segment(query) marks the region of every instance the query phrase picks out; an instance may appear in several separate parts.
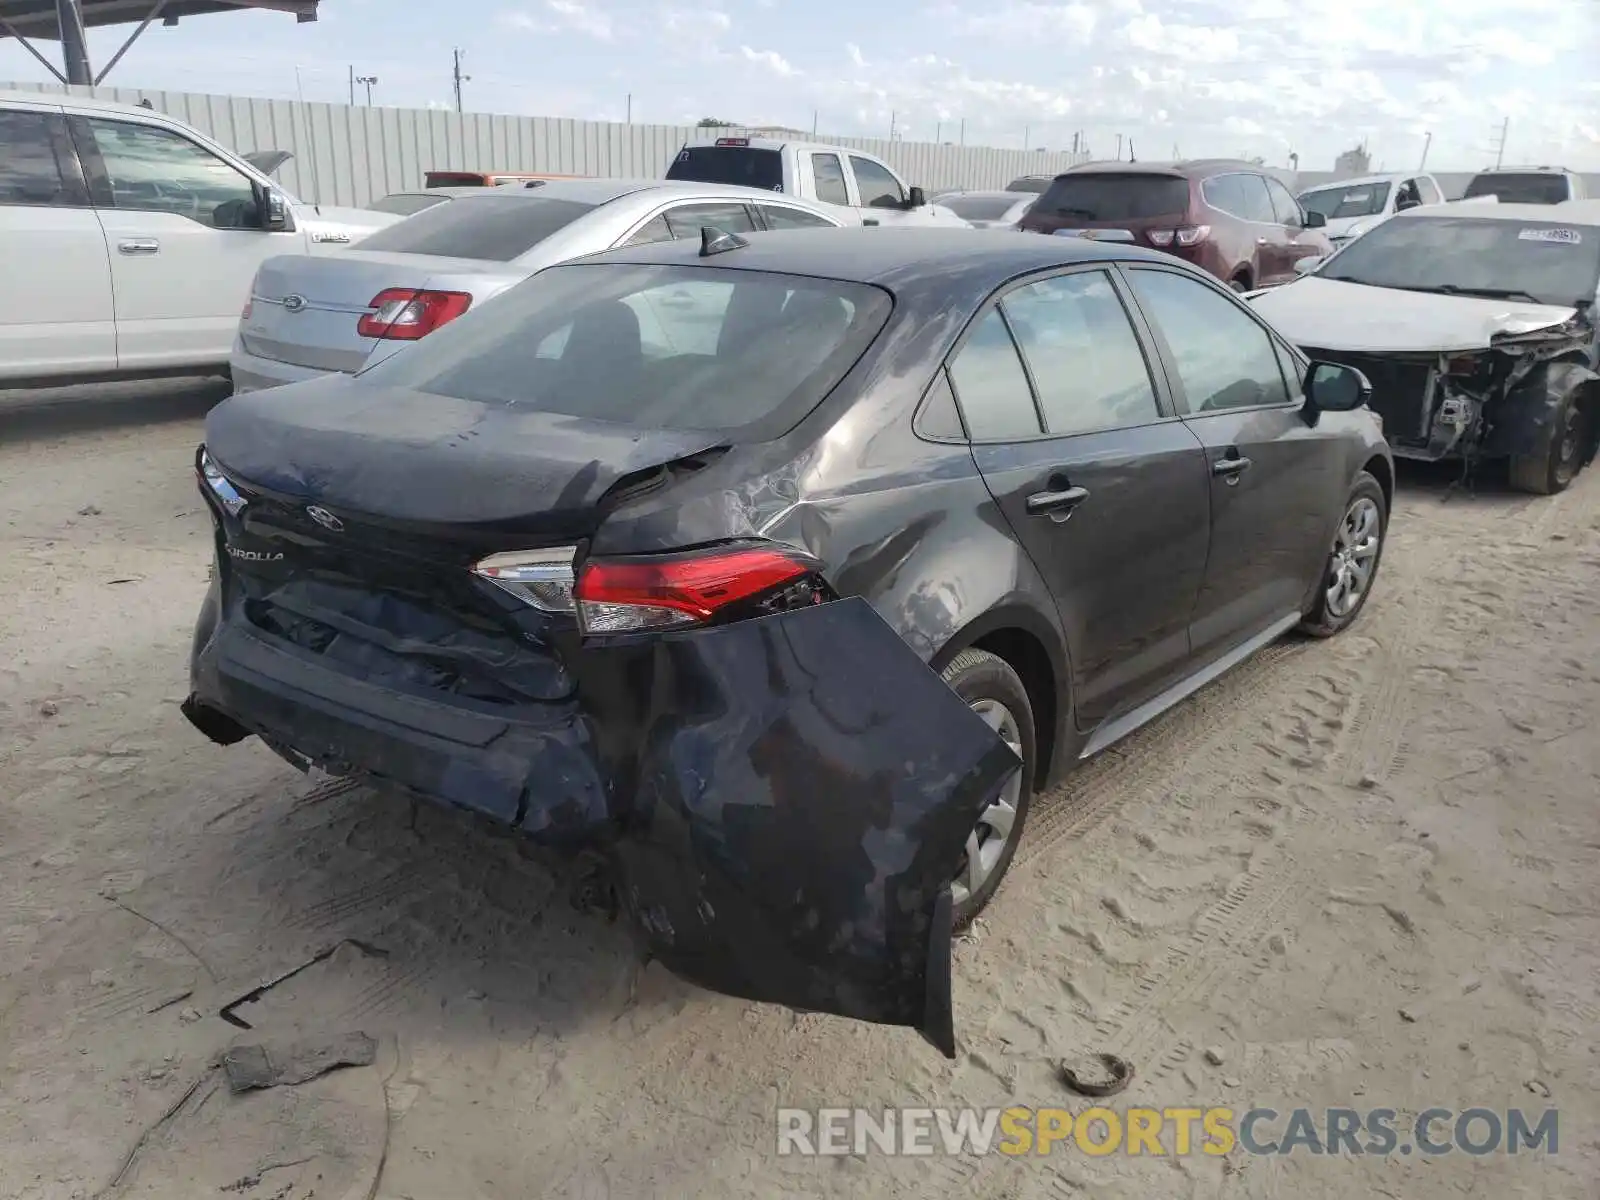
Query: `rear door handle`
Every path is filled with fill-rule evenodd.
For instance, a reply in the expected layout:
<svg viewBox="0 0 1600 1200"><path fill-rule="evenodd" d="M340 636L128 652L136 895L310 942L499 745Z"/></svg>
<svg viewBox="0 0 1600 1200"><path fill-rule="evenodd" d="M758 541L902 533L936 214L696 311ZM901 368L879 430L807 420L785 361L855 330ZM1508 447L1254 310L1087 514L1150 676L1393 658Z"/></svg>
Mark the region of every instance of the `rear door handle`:
<svg viewBox="0 0 1600 1200"><path fill-rule="evenodd" d="M154 238L132 238L119 241L117 246L118 252L124 255L149 255L158 253L160 248L159 240Z"/></svg>
<svg viewBox="0 0 1600 1200"><path fill-rule="evenodd" d="M1251 458L1239 456L1235 450L1228 456L1215 460L1212 465L1212 473L1217 476L1232 476L1236 478L1238 474L1251 466Z"/></svg>
<svg viewBox="0 0 1600 1200"><path fill-rule="evenodd" d="M1049 515L1062 519L1089 497L1090 493L1085 487L1070 486L1060 490L1038 492L1028 496L1026 500L1026 510L1029 515Z"/></svg>

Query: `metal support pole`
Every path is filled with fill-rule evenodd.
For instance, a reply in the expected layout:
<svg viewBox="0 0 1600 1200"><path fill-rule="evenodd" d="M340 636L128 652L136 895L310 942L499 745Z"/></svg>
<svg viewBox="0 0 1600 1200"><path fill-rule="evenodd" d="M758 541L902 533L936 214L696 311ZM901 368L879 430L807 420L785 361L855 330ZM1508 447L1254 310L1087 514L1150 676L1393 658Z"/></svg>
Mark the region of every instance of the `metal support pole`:
<svg viewBox="0 0 1600 1200"><path fill-rule="evenodd" d="M0 31L15 39L21 47L33 57L61 83L66 84L67 80L60 70L52 63L8 21L0 16Z"/></svg>
<svg viewBox="0 0 1600 1200"><path fill-rule="evenodd" d="M157 0L152 9L120 48L94 78L94 84L98 86L139 38L150 24L161 14L168 0Z"/></svg>
<svg viewBox="0 0 1600 1200"><path fill-rule="evenodd" d="M82 15L77 0L56 0L56 4L66 79L70 85L93 87L94 77L89 61Z"/></svg>

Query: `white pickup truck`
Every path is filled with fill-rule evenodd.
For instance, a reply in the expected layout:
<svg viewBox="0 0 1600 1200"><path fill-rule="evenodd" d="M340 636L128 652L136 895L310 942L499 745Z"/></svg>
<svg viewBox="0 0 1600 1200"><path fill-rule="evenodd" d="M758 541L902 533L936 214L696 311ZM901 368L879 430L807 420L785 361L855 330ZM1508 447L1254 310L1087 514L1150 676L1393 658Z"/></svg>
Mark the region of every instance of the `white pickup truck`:
<svg viewBox="0 0 1600 1200"><path fill-rule="evenodd" d="M190 127L150 109L66 95L0 90L0 258L5 286L0 286L0 388L183 374L225 373L238 321L257 267L276 254L335 251L400 218L393 214L320 207L297 201L247 158L225 149Z"/></svg>
<svg viewBox="0 0 1600 1200"><path fill-rule="evenodd" d="M705 183L734 184L755 187L853 211L863 225L898 224L964 226L968 223L949 209L928 202L921 187L907 186L888 165L868 153L836 145L725 135L684 144L667 171L667 179Z"/></svg>

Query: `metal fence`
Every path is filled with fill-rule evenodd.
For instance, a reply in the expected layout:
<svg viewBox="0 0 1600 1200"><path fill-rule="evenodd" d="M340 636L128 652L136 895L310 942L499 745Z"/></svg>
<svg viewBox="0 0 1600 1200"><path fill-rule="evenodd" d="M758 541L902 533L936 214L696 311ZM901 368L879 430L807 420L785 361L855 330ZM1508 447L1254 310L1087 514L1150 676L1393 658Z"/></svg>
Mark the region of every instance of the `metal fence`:
<svg viewBox="0 0 1600 1200"><path fill-rule="evenodd" d="M421 187L426 170L529 171L617 177L660 178L684 141L709 134L738 136L741 129L702 130L691 127L597 122L569 119L338 105L122 88L70 88L55 84L0 84L21 90L82 95L134 105L143 101L238 151L281 149L295 154L276 174L284 186L302 198L320 203L359 206L388 193ZM1000 187L1017 175L1056 173L1076 161L1070 152L1050 152L821 136L816 139L864 150L887 161L909 183L931 190L950 187Z"/></svg>

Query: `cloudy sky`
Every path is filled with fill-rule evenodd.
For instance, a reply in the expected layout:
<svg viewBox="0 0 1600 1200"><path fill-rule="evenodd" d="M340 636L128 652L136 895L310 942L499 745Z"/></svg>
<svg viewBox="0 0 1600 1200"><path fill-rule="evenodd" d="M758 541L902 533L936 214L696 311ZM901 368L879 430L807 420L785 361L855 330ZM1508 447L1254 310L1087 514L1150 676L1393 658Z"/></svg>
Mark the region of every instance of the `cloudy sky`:
<svg viewBox="0 0 1600 1200"><path fill-rule="evenodd" d="M707 116L848 134L976 143L1067 148L1080 131L1095 154L1113 154L1120 133L1144 158L1244 153L1283 166L1296 151L1303 169L1328 169L1337 152L1365 139L1375 166L1414 167L1431 132L1430 167L1471 170L1492 161L1502 122L1509 119L1507 162L1561 162L1577 169L1600 170L1600 0L1078 0L1063 4L1018 0L710 0L710 5L634 0L325 0L321 22L305 26L271 12L195 18L175 28L152 27L108 81L126 86L341 101L348 98L348 68L376 77L375 103L422 107L451 103L451 47L464 49L469 109L624 120L645 121L685 123ZM14 42L0 41L0 80L41 80L47 76ZM91 54L104 64L124 36L116 30L91 32Z"/></svg>

